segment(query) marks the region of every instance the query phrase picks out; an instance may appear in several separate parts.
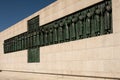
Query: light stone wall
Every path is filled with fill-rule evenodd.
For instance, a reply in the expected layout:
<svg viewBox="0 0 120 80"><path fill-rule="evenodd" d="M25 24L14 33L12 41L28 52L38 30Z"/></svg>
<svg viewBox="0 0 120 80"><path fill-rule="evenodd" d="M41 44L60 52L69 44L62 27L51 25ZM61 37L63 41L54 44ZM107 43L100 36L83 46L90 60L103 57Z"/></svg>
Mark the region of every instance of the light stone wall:
<svg viewBox="0 0 120 80"><path fill-rule="evenodd" d="M3 51L3 42L4 40L24 32L27 31L27 21L37 15L40 15L40 25L43 25L54 20L79 10L85 8L98 2L103 1L101 0L58 0L45 8L37 12L25 19L16 24L0 33L0 69L3 70L27 71L33 72L52 73L62 74L79 75L93 76L106 77L116 77L120 78L120 26L120 15L119 17L120 9L119 11L120 5L120 0L112 0L113 16L113 33L111 34L99 36L80 40L74 41L58 44L42 47L40 49L40 63L27 63L27 50L26 50L15 52L8 54L4 54ZM102 80L104 79L98 78L92 79L81 77L63 76L55 75L53 76L40 74L36 74L36 75L37 77L39 75L39 80L41 75L42 79L43 80ZM104 80L109 80L110 79L106 79ZM38 79L36 76L36 79L34 80ZM23 75L22 72L21 75Z"/></svg>

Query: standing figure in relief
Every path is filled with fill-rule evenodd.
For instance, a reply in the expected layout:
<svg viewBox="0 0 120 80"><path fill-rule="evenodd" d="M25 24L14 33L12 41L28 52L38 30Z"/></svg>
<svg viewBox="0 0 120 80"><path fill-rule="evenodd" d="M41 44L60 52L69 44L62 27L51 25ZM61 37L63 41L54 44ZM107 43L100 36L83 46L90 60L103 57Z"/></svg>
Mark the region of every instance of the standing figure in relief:
<svg viewBox="0 0 120 80"><path fill-rule="evenodd" d="M51 25L49 28L49 44L52 44L53 42L53 30Z"/></svg>
<svg viewBox="0 0 120 80"><path fill-rule="evenodd" d="M67 17L67 20L66 20L68 28L69 34L69 40L73 40L71 38L71 17Z"/></svg>
<svg viewBox="0 0 120 80"><path fill-rule="evenodd" d="M76 38L76 33L75 35L76 31L76 21L77 21L75 16L73 14L72 19L72 28L71 26L72 32L72 39L75 40Z"/></svg>
<svg viewBox="0 0 120 80"><path fill-rule="evenodd" d="M101 27L100 22L100 6L96 6L95 9L96 7L95 14L95 34L96 36L100 35L100 25Z"/></svg>
<svg viewBox="0 0 120 80"><path fill-rule="evenodd" d="M82 10L81 15L83 19L82 21L83 27L83 38L86 38L87 37L86 32L86 16L87 18L86 14L87 16L87 11L83 11Z"/></svg>
<svg viewBox="0 0 120 80"><path fill-rule="evenodd" d="M82 14L80 13L78 22L79 28L79 37L80 39L83 38L83 33L84 23L83 22L84 18Z"/></svg>
<svg viewBox="0 0 120 80"><path fill-rule="evenodd" d="M105 32L107 33L111 33L112 29L111 30L112 22L112 17L110 16L112 16L111 12L112 12L111 6L111 2L110 1L106 1L105 6L106 6L105 9L106 9L105 14L105 18L104 16L105 20Z"/></svg>
<svg viewBox="0 0 120 80"><path fill-rule="evenodd" d="M73 15L72 17L71 21L72 19L71 31L71 36L72 40L75 40L76 37L75 32L76 32L75 29L76 26L74 25L76 24L75 17Z"/></svg>
<svg viewBox="0 0 120 80"><path fill-rule="evenodd" d="M54 26L53 30L53 43L55 43L55 45L58 41L58 33L57 32L58 24L56 23L52 25Z"/></svg>
<svg viewBox="0 0 120 80"><path fill-rule="evenodd" d="M74 30L74 23L72 21L72 16L69 16L67 21L69 29L70 36L69 34L70 38L70 40L74 40L75 33Z"/></svg>
<svg viewBox="0 0 120 80"><path fill-rule="evenodd" d="M45 45L48 45L48 33L47 26L44 32L44 39Z"/></svg>
<svg viewBox="0 0 120 80"><path fill-rule="evenodd" d="M94 20L95 14L95 7L91 7L93 8L90 8L91 18L91 36L95 36L95 26L96 28L95 22L95 18Z"/></svg>
<svg viewBox="0 0 120 80"><path fill-rule="evenodd" d="M4 47L4 53L8 52L7 51L7 42L4 41L4 45L3 43Z"/></svg>
<svg viewBox="0 0 120 80"><path fill-rule="evenodd" d="M80 28L79 19L79 13L75 13L77 14L74 14L74 19L73 20L75 23L75 33L76 39L79 39L79 32Z"/></svg>
<svg viewBox="0 0 120 80"><path fill-rule="evenodd" d="M64 25L62 21L59 22L58 33L58 42L63 42L63 25Z"/></svg>
<svg viewBox="0 0 120 80"><path fill-rule="evenodd" d="M44 44L44 39L43 41L44 33L43 35L44 30L42 26L40 29L40 45L43 46Z"/></svg>
<svg viewBox="0 0 120 80"><path fill-rule="evenodd" d="M65 22L64 20L65 24L65 30L64 28L65 37L65 41L68 41L69 39L69 32L68 21L67 23L68 18L65 18Z"/></svg>
<svg viewBox="0 0 120 80"><path fill-rule="evenodd" d="M91 36L91 14L90 10L87 10L87 14L86 23L86 36L89 37Z"/></svg>
<svg viewBox="0 0 120 80"><path fill-rule="evenodd" d="M100 28L100 33L101 35L105 34L105 21L104 17L105 11L105 4L103 2L100 6L100 13L101 11L100 16L100 26L101 30Z"/></svg>

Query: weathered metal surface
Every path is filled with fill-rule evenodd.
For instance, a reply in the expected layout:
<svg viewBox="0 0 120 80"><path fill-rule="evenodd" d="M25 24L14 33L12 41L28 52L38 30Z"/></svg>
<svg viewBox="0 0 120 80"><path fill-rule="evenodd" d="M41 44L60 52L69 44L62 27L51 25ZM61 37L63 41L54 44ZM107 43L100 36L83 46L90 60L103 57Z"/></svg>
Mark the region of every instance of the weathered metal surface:
<svg viewBox="0 0 120 80"><path fill-rule="evenodd" d="M36 48L40 47L54 44L58 43L62 43L64 42L76 40L86 38L97 36L101 35L106 34L112 33L112 5L111 0L106 0L91 6L82 10L76 12L72 14L66 16L60 19L56 20L52 22L39 27L39 16L37 16L32 19L28 21L28 31L17 36L11 38L4 41L4 52L7 53L8 53L21 50L28 49L28 52L32 53L32 48ZM34 51L33 52L34 54Z"/></svg>

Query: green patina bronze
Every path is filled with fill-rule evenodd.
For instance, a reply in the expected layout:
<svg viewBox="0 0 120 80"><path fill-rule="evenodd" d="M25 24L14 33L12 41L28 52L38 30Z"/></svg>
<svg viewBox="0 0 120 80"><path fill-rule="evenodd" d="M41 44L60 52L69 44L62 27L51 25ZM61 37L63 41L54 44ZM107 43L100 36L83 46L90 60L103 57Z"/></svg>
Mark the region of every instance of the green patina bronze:
<svg viewBox="0 0 120 80"><path fill-rule="evenodd" d="M41 47L54 44L61 43L69 41L77 40L91 37L108 34L113 32L112 27L112 7L111 0L106 0L91 6L84 9L71 14L59 19L44 25L40 26L39 25L39 16L37 16L28 21L28 31L26 32L11 38L4 41L4 50L5 54L8 53L23 50L28 49L28 62L38 62L40 61L39 54L39 47Z"/></svg>

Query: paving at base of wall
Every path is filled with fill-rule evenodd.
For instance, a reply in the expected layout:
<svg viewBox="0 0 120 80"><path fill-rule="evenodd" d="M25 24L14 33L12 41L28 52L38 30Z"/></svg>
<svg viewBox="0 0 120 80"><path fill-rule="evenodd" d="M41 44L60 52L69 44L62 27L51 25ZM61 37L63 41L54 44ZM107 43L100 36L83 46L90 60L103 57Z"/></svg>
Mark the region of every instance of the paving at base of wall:
<svg viewBox="0 0 120 80"><path fill-rule="evenodd" d="M44 80L48 80L46 79L53 80L64 80L62 79L67 80L120 80L120 78L105 77L93 76L80 75L76 75L62 74L48 73L33 72L18 71L13 71L5 70L7 71L2 70L4 71L0 72L0 80L42 80L40 79Z"/></svg>

